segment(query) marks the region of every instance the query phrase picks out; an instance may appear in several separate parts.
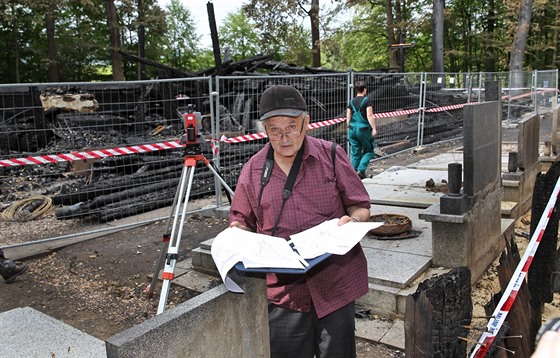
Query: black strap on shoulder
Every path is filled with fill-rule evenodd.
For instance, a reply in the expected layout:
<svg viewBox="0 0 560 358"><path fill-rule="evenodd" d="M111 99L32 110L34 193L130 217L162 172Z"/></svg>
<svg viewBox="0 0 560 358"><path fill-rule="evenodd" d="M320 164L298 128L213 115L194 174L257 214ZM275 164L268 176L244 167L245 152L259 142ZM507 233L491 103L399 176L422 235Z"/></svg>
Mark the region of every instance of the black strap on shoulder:
<svg viewBox="0 0 560 358"><path fill-rule="evenodd" d="M274 164L274 150L271 145L268 151L266 159L261 174L260 184L260 188L258 200L258 209L260 212L260 205L264 188L268 184L272 171ZM257 215L259 214L257 211Z"/></svg>
<svg viewBox="0 0 560 358"><path fill-rule="evenodd" d="M336 148L337 144L334 142L332 142L331 151L332 156L333 172L336 173Z"/></svg>

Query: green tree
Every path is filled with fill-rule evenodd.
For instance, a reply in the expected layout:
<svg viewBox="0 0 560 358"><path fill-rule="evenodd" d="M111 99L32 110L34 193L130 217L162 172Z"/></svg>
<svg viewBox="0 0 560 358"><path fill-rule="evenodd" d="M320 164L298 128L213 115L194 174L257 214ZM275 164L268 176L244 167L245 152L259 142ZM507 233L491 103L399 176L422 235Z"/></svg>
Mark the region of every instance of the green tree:
<svg viewBox="0 0 560 358"><path fill-rule="evenodd" d="M365 5L360 4L354 6L354 15L350 23L336 30L330 35L323 39L323 58L325 62L325 67L336 69L351 69L359 71L376 69L387 68L388 58L388 44L386 22L386 13L385 8L382 4L374 5L369 4Z"/></svg>
<svg viewBox="0 0 560 358"><path fill-rule="evenodd" d="M255 26L261 31L261 46L265 53L274 55L277 60L298 61L293 64L307 66L311 66L311 56L307 61L307 54L302 54L295 57L293 51L296 47L303 50L302 45L291 41L300 40L302 34L311 34L304 29L303 24L298 23L310 15L305 9L302 2L295 0L289 0L285 1L277 0L252 0L247 4L243 5L242 10L255 22ZM302 42L309 45L307 52L311 55L311 36ZM287 53L290 59L283 58Z"/></svg>
<svg viewBox="0 0 560 358"><path fill-rule="evenodd" d="M229 13L224 22L219 28L220 45L224 50L227 49L231 55L233 61L238 61L258 54L262 52L261 50L259 38L260 35L253 22L249 19L242 10L237 13Z"/></svg>
<svg viewBox="0 0 560 358"><path fill-rule="evenodd" d="M201 38L196 35L196 29L194 21L189 10L183 6L179 0L171 0L166 9L167 36L161 47L161 61L173 67L189 72L199 69L198 62L198 53L199 55L198 44Z"/></svg>

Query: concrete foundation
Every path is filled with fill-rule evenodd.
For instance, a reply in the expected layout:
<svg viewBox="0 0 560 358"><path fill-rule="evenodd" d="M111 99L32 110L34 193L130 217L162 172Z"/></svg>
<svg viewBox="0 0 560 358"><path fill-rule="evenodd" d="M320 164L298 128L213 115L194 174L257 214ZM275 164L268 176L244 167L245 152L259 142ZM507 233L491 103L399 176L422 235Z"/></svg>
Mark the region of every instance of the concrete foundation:
<svg viewBox="0 0 560 358"><path fill-rule="evenodd" d="M531 207L531 201L536 178L541 169L540 163L536 162L529 168L525 168L525 170L512 173L502 173L502 179L503 201L513 202L517 202L516 210L510 213L509 217L513 219L517 219L528 211Z"/></svg>
<svg viewBox="0 0 560 358"><path fill-rule="evenodd" d="M112 337L106 341L107 358L198 357L270 357L268 326L268 315L266 295L266 285L264 277L236 277L235 281L245 290L244 294L231 293L222 285L199 295L179 305Z"/></svg>
<svg viewBox="0 0 560 358"><path fill-rule="evenodd" d="M501 219L500 199L502 194L500 188L494 188L484 196L484 200L479 199L468 213L460 215L441 214L439 204L434 205L424 211L419 217L432 223L432 267L454 268L460 266L467 266L471 271L471 283L475 283L498 256L505 246L504 237L514 233L514 220L506 219Z"/></svg>

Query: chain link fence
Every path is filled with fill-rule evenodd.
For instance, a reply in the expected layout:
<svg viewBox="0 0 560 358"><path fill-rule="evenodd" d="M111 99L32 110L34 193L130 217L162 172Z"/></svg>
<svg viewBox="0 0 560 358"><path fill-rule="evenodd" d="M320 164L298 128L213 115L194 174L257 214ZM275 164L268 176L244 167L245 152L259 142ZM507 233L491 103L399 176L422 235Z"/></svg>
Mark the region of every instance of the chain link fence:
<svg viewBox="0 0 560 358"><path fill-rule="evenodd" d="M557 104L558 70L515 73L394 73L359 72L300 75L221 76L164 80L93 83L59 83L0 85L0 171L1 191L0 224L4 226L32 220L40 227L41 222L72 222L71 231L63 234L77 235L135 225L168 218L186 154L181 139L185 133L183 113L192 109L201 113L199 134L201 154L213 163L230 187L234 188L242 165L267 143L267 138L258 119L258 103L262 92L270 85L285 84L298 88L306 99L311 120L307 134L338 143L348 150L345 120L347 104L354 95L353 84L360 79L367 83L369 97L373 100L378 133L376 153L378 157L462 136L462 108L468 103L485 101L484 91L487 81L499 81L502 89L503 119L512 125L526 112L546 113ZM210 198L215 207L225 205L220 183L202 163L198 163L189 199ZM56 238L62 232L45 230L40 239ZM17 238L5 237L0 242L0 247L17 243Z"/></svg>

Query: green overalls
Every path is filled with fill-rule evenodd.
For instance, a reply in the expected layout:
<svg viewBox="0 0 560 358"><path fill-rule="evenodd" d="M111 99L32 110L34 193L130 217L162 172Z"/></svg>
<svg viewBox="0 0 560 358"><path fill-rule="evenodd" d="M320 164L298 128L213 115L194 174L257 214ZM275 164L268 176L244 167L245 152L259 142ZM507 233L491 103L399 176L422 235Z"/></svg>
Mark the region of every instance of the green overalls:
<svg viewBox="0 0 560 358"><path fill-rule="evenodd" d="M375 142L372 133L372 129L368 121L362 116L361 111L362 107L368 102L368 97L364 97L358 109L354 106L353 100L349 102L353 112L348 129L348 137L351 148L351 152L350 154L352 165L356 171L360 171L365 172L371 159L373 158L374 154Z"/></svg>

